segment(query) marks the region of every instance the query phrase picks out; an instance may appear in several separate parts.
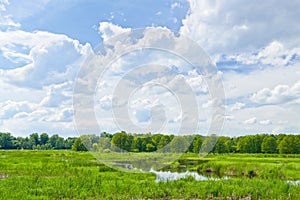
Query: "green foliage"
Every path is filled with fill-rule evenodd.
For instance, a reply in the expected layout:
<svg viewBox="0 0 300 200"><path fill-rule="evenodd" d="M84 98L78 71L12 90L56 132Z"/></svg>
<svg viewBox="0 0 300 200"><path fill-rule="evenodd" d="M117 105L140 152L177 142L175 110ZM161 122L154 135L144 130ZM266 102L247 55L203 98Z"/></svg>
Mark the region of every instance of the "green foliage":
<svg viewBox="0 0 300 200"><path fill-rule="evenodd" d="M287 135L283 137L283 138L278 145L278 147L279 153L284 154L296 154L300 153L300 136L298 135Z"/></svg>
<svg viewBox="0 0 300 200"><path fill-rule="evenodd" d="M43 145L44 145L49 141L49 137L47 133L43 133L40 135L40 139L38 140L40 140L40 144Z"/></svg>
<svg viewBox="0 0 300 200"><path fill-rule="evenodd" d="M233 153L261 153L272 154L276 153L285 154L300 154L300 135L289 135L281 134L276 136L264 134L250 135L230 138L230 137L211 135L213 136L203 136L199 135L181 136L167 135L146 133L148 134L133 134L122 131L114 134L102 133L98 136L94 134L80 136L80 140L84 147L89 150L103 152L104 150L121 152L125 151L130 152L152 152L157 151L163 153L182 153L186 152L197 153L216 153L220 154ZM38 150L57 149L72 149L77 138L71 137L65 139L56 134L49 137L47 133L42 133L39 137L38 133L34 133L25 138L21 137L14 138L10 133L0 133L0 149L33 149ZM80 146L80 151L85 150L80 144L76 144L74 149L78 149L78 145Z"/></svg>
<svg viewBox="0 0 300 200"><path fill-rule="evenodd" d="M275 135L269 135L271 136L267 136L263 139L262 146L262 152L265 153L277 153L277 145L276 140L274 136Z"/></svg>
<svg viewBox="0 0 300 200"><path fill-rule="evenodd" d="M196 165L204 169L209 167L216 171L238 173L237 177L234 176L227 180L217 180L197 181L191 176L174 181L160 182L155 182L156 177L154 173L127 173L114 170L100 163L89 152L78 152L62 150L28 151L0 151L0 174L2 178L0 181L0 199L122 199L126 200L133 199L300 199L299 186L286 183L286 178L291 180L300 178L299 170L300 156L296 155L258 154L250 155L246 154L210 155L200 160ZM197 154L184 154L182 160L189 161L193 159L200 159ZM151 157L151 153L144 153L143 155Z"/></svg>
<svg viewBox="0 0 300 200"><path fill-rule="evenodd" d="M72 147L72 150L75 151L87 151L88 150L84 144L83 143L81 139L82 138L79 138L75 139L75 141Z"/></svg>
<svg viewBox="0 0 300 200"><path fill-rule="evenodd" d="M13 137L9 134L11 133L0 133L0 148L3 149L9 149L13 148L13 141L12 143Z"/></svg>

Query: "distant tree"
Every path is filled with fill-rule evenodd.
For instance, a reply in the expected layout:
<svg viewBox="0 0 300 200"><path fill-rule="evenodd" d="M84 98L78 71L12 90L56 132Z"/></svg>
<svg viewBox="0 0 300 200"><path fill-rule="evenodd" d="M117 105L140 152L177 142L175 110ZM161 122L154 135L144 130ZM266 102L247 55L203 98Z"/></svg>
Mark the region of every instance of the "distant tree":
<svg viewBox="0 0 300 200"><path fill-rule="evenodd" d="M97 143L99 142L100 136L98 136L94 134L90 135L89 136L92 144Z"/></svg>
<svg viewBox="0 0 300 200"><path fill-rule="evenodd" d="M81 136L80 137L80 138L83 144L86 148L88 150L92 150L92 143L93 145L92 140L92 135L83 135Z"/></svg>
<svg viewBox="0 0 300 200"><path fill-rule="evenodd" d="M139 136L135 136L133 140L132 146L131 149L132 152L142 152L143 150L143 139Z"/></svg>
<svg viewBox="0 0 300 200"><path fill-rule="evenodd" d="M289 136L285 136L280 142L278 145L278 150L280 154L288 154L292 152L292 148L290 138Z"/></svg>
<svg viewBox="0 0 300 200"><path fill-rule="evenodd" d="M282 154L300 154L300 135L285 135L287 134L271 135L261 134L236 137L231 138L223 136L218 137L214 135L207 137L199 135L193 136L179 136L147 133L145 134L132 134L122 131L115 134L111 134L103 132L98 136L94 134L81 136L78 138L74 138L70 137L65 140L64 138L56 134L49 137L47 133L42 133L39 137L39 133L34 133L27 137L14 137L9 133L0 133L0 149L72 149L78 151L85 151L88 149L96 151L115 150L137 152L149 152L158 151L163 153L172 152L180 153L187 152L201 153L205 152L222 153L233 153L237 152L242 153L276 153L278 152Z"/></svg>
<svg viewBox="0 0 300 200"><path fill-rule="evenodd" d="M263 153L269 153L274 154L272 153L277 153L277 145L276 140L274 136L275 135L269 135L271 136L267 136L263 139L262 146L261 148Z"/></svg>
<svg viewBox="0 0 300 200"><path fill-rule="evenodd" d="M294 135L293 138L294 136L293 144L292 142L293 150L294 155L295 154L299 154L300 152L300 135Z"/></svg>
<svg viewBox="0 0 300 200"><path fill-rule="evenodd" d="M133 136L129 137L126 132L122 131L122 132L114 134L114 136L113 136L111 141L112 145L112 146L119 147L114 150L124 151L130 151L132 144L133 140Z"/></svg>
<svg viewBox="0 0 300 200"><path fill-rule="evenodd" d="M72 137L68 137L65 141L65 148L68 149L72 149L72 145L74 144L76 138Z"/></svg>
<svg viewBox="0 0 300 200"><path fill-rule="evenodd" d="M101 138L108 138L112 139L113 136L114 135L106 132L102 132L100 135Z"/></svg>
<svg viewBox="0 0 300 200"><path fill-rule="evenodd" d="M148 133L149 134L146 134L142 136L140 136L142 139L142 146L141 150L142 152L146 152L147 150L147 144L152 144L152 135Z"/></svg>
<svg viewBox="0 0 300 200"><path fill-rule="evenodd" d="M170 145L169 145L172 139L171 138L169 135L165 135L161 136L161 137L158 144L157 145L157 149L162 152L169 152L170 150Z"/></svg>
<svg viewBox="0 0 300 200"><path fill-rule="evenodd" d="M31 149L32 147L28 137L23 138L21 139L20 137L20 139L21 147L20 145L21 149Z"/></svg>
<svg viewBox="0 0 300 200"><path fill-rule="evenodd" d="M189 142L187 138L182 136L175 136L171 142L170 143L170 151L176 153L183 153L187 151L190 143Z"/></svg>
<svg viewBox="0 0 300 200"><path fill-rule="evenodd" d="M98 147L99 145L100 150L110 149L111 145L111 141L110 137L100 137L98 143Z"/></svg>
<svg viewBox="0 0 300 200"><path fill-rule="evenodd" d="M286 135L281 141L278 146L279 153L284 154L296 154L300 153L300 136L298 135Z"/></svg>
<svg viewBox="0 0 300 200"><path fill-rule="evenodd" d="M97 143L93 143L92 145L92 149L91 150L95 152L99 150L98 144Z"/></svg>
<svg viewBox="0 0 300 200"><path fill-rule="evenodd" d="M76 140L75 138L75 141L72 147L72 150L75 151L87 151L87 149L84 145L81 140L81 138L77 138Z"/></svg>
<svg viewBox="0 0 300 200"><path fill-rule="evenodd" d="M49 138L49 141L48 141L52 148L55 149L63 149L65 146L64 138L61 137L57 134L53 135Z"/></svg>
<svg viewBox="0 0 300 200"><path fill-rule="evenodd" d="M12 142L12 146L14 146L11 148L16 149L21 149L21 144L23 143L21 143L23 138L21 137L16 137L18 138L13 138Z"/></svg>
<svg viewBox="0 0 300 200"><path fill-rule="evenodd" d="M38 133L32 133L29 137L30 144L31 148L34 146L38 145L39 143L39 137Z"/></svg>
<svg viewBox="0 0 300 200"><path fill-rule="evenodd" d="M232 139L226 141L225 143L227 148L230 154L231 153L235 153L237 150L237 139L235 136L234 138L230 138Z"/></svg>
<svg viewBox="0 0 300 200"><path fill-rule="evenodd" d="M40 140L40 144L43 145L44 145L49 141L49 137L47 133L43 133L40 135L40 139L38 140Z"/></svg>
<svg viewBox="0 0 300 200"><path fill-rule="evenodd" d="M163 136L162 134L156 134L151 137L152 144L155 146L155 150L156 150L158 145L160 141Z"/></svg>
<svg viewBox="0 0 300 200"><path fill-rule="evenodd" d="M203 139L201 136L197 135L196 135L193 141L193 152L198 154L202 145Z"/></svg>
<svg viewBox="0 0 300 200"><path fill-rule="evenodd" d="M156 150L155 146L151 143L148 143L146 146L146 151L148 152L152 152Z"/></svg>
<svg viewBox="0 0 300 200"><path fill-rule="evenodd" d="M263 139L266 136L264 135L249 135L247 136L242 136L238 138L237 147L237 151L241 153L261 153L261 146Z"/></svg>
<svg viewBox="0 0 300 200"><path fill-rule="evenodd" d="M225 153L229 153L228 141L230 141L230 138L229 137L221 136L220 137L219 136L216 144L214 150L215 153L221 153L219 154Z"/></svg>
<svg viewBox="0 0 300 200"><path fill-rule="evenodd" d="M13 139L13 135L12 137L10 133L0 133L0 149L12 149L13 147L13 142L12 144Z"/></svg>
<svg viewBox="0 0 300 200"><path fill-rule="evenodd" d="M65 147L65 142L64 138L60 137L59 136L57 140L54 148L57 149L64 149Z"/></svg>
<svg viewBox="0 0 300 200"><path fill-rule="evenodd" d="M215 148L215 144L217 143L218 137L215 135L210 135L212 136L205 137L205 139L203 140L201 148L199 153L202 154L211 153L209 152L214 152Z"/></svg>

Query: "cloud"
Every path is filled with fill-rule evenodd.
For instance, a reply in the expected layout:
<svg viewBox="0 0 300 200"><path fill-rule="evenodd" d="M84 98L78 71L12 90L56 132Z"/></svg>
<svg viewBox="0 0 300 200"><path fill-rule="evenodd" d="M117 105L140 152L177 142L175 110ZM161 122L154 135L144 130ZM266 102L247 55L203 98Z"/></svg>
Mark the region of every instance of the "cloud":
<svg viewBox="0 0 300 200"><path fill-rule="evenodd" d="M71 124L73 120L72 97L73 82L81 64L92 51L90 44L81 44L76 40L62 34L56 34L43 31L28 32L20 30L14 30L10 29L5 31L0 31L0 50L4 58L12 62L16 63L15 68L8 68L1 63L0 68L0 82L1 86L0 91L3 96L0 99L1 108L0 115L1 121L0 130L8 130L15 134L21 135L28 134L28 131L39 131L53 133L59 130L63 130L64 134L74 135L74 129Z"/></svg>
<svg viewBox="0 0 300 200"><path fill-rule="evenodd" d="M35 107L34 104L31 103L27 101L17 102L10 100L0 103L0 107L1 107L0 113L1 119L8 119L13 117L17 114L23 112L21 113L25 113L32 112L33 111Z"/></svg>
<svg viewBox="0 0 300 200"><path fill-rule="evenodd" d="M232 115L226 115L225 118L226 121L230 121L235 119L236 118Z"/></svg>
<svg viewBox="0 0 300 200"><path fill-rule="evenodd" d="M96 52L96 56L92 57L79 74L79 89L77 90L78 102L73 105L84 106L82 100L88 95L93 95L97 84L96 107L96 117L98 121L106 120L115 118L124 130L132 130L136 131L131 123L137 125L147 123L151 119L151 127L154 131L158 125L162 125L164 132L171 132L180 126L181 121L183 124L183 128L192 130L198 123L198 115L197 111L203 103L208 101L209 97L207 86L207 81L214 78L219 78L220 75L214 76L217 72L215 68L207 66L209 60L205 53L200 50L196 52L192 51L187 40L177 35L168 29L163 27L151 28L149 27L139 32L129 32L126 36L109 43L104 42L103 51ZM91 97L87 104L93 106L80 109L87 111L75 116L79 118L81 129L92 129L91 121L87 114L92 110L94 105ZM207 113L206 110L200 113L202 118L208 118L213 113ZM177 52L182 54L187 58L185 59L172 52ZM189 62L197 63L196 65L192 65L185 60L190 58ZM99 125L93 122L96 129ZM181 120L177 119L182 114ZM118 54L122 56L115 58ZM191 112L193 116L188 116Z"/></svg>
<svg viewBox="0 0 300 200"><path fill-rule="evenodd" d="M4 12L8 11L7 10L6 6L7 7L9 5L9 1L7 0L1 0L0 3L0 30L3 29L15 28L19 28L21 25L18 23L17 23L13 20L11 15Z"/></svg>
<svg viewBox="0 0 300 200"><path fill-rule="evenodd" d="M6 32L0 32L0 37L4 39L0 41L0 49L5 50L7 56L14 58L14 60L26 58L28 64L14 69L0 69L0 76L3 81L23 87L40 88L51 84L64 82L74 78L78 69L78 65L91 51L89 44L83 45L76 40L71 39L64 35L60 35L46 32L40 32L40 31L31 33L22 31L8 31ZM28 55L12 53L15 48L19 46L30 49Z"/></svg>
<svg viewBox="0 0 300 200"><path fill-rule="evenodd" d="M259 124L264 125L268 125L272 124L272 121L270 120L263 120L259 121Z"/></svg>
<svg viewBox="0 0 300 200"><path fill-rule="evenodd" d="M51 114L50 116L45 119L48 122L72 122L73 120L74 113L73 109L69 107L64 107L66 108L58 109L54 112L56 113Z"/></svg>
<svg viewBox="0 0 300 200"><path fill-rule="evenodd" d="M262 67L271 66L277 67L282 66L290 65L290 64L299 62L300 54L300 49L299 47L289 48L281 42L277 41L274 41L257 50L249 52L244 53L240 53L233 55L224 56L220 59L218 60L219 64L223 64L227 62L236 63L242 67L246 67L242 65L258 65ZM258 67L256 66L255 70ZM230 67L234 67L236 66L232 66Z"/></svg>
<svg viewBox="0 0 300 200"><path fill-rule="evenodd" d="M273 104L286 103L298 98L300 98L300 81L298 81L292 86L291 87L287 85L278 85L272 89L268 88L264 88L261 90L253 94L250 98L250 100L256 103L263 104Z"/></svg>
<svg viewBox="0 0 300 200"><path fill-rule="evenodd" d="M0 29L4 27L7 28L7 27L10 28L18 28L22 25L19 23L17 23L12 20L10 15L1 16L3 15L0 12Z"/></svg>
<svg viewBox="0 0 300 200"><path fill-rule="evenodd" d="M45 97L43 99L40 104L41 106L50 107L58 107L62 105L68 100L70 101L72 97L72 87L73 89L71 82L64 82L66 83L58 84L53 84L49 86L46 87L47 91L47 93Z"/></svg>
<svg viewBox="0 0 300 200"><path fill-rule="evenodd" d="M238 110L242 109L245 105L246 104L239 102L237 102L233 105L232 105L230 109L231 111Z"/></svg>
<svg viewBox="0 0 300 200"><path fill-rule="evenodd" d="M274 68L275 67L269 67L267 68L254 70L250 72L246 73L237 72L233 71L228 71L222 74L227 99L240 98L244 98L250 96L254 93L265 88L272 88L278 85L291 85L298 81L299 81L299 74L296 72L299 72L300 63L296 63L288 66L289 67L282 66Z"/></svg>
<svg viewBox="0 0 300 200"><path fill-rule="evenodd" d="M226 92L228 102L227 124L224 132L235 134L253 133L259 131L271 131L278 126L282 126L283 131L299 129L299 111L300 100L299 95L300 87L299 80L300 42L298 21L299 15L299 2L295 0L287 2L258 1L242 2L235 0L227 2L206 0L202 1L190 0L190 10L183 21L180 32L196 41L209 53L220 69ZM1 130L10 130L17 133L34 127L38 130L58 131L60 125L70 131L74 113L71 102L72 87L77 71L87 56L94 53L89 44L81 44L76 40L65 35L41 31L30 32L22 31L20 22L45 8L47 1L21 3L9 7L7 1L1 1L0 32L0 52L6 62L13 62L8 66L0 65L0 78ZM203 126L208 127L210 114L206 111L215 103L209 97L208 87L200 72L192 68L181 60L167 55L163 52L152 52L144 50L144 54L135 52L116 61L108 70L109 72L98 82L99 71L97 67L86 69L87 77L78 77L87 86L83 96L95 92L94 87L98 83L98 92L95 108L98 116L98 123L105 123L105 129L113 130L115 125L111 114L112 91L120 79L125 75L127 80L121 88L122 93L135 88L130 106L131 118L143 124L151 121L153 116L160 114L157 119L163 119L162 115L166 115L168 125L165 130L174 130L182 120L187 128L201 120ZM178 43L170 42L169 37L177 37L166 27L152 28L148 27L134 40L118 40L107 44L110 38L133 30L108 22L100 22L98 30L107 48L96 58L104 63L111 62L111 58L119 52L128 52L144 46L166 47L175 52L184 52L188 46L183 38L179 38ZM198 99L199 118L187 116L181 112L180 104L185 105L190 99L184 99L183 103L178 101L176 94L185 94L187 87L182 86L185 81L191 88ZM168 20L172 25L166 24L167 27L174 25L171 20L180 25L177 21L181 8L185 7L183 2L173 2L168 5L168 12L172 14ZM128 70L134 70L133 66L140 66L149 62L156 64L156 68L150 65L144 72L138 71L126 74ZM167 86L166 88L150 87L144 83L146 79ZM190 49L188 56L193 55L193 60L201 60L206 57ZM127 105L129 99L120 99L119 107ZM81 121L89 127L89 115ZM12 7L16 10L23 8L27 12L12 12ZM110 20L118 14L112 11ZM196 110L197 106L189 106L189 109ZM162 10L162 15L166 14L167 10ZM170 86L172 91L165 90ZM161 68L162 64L168 68ZM156 77L158 73L163 77ZM84 102L84 98L78 101Z"/></svg>
<svg viewBox="0 0 300 200"><path fill-rule="evenodd" d="M183 25L180 30L181 33L190 37L195 40L210 53L217 54L231 54L252 51L267 45L271 42L279 39L293 46L299 41L299 36L300 28L296 19L300 18L300 13L298 9L300 5L299 1L295 0L287 2L257 1L252 1L244 2L238 0L226 1L217 1L205 0L201 1L195 0L189 0L190 4L190 14L187 15L186 19L182 20Z"/></svg>
<svg viewBox="0 0 300 200"><path fill-rule="evenodd" d="M123 28L120 26L114 24L110 22L100 22L99 25L99 32L104 41L106 41L111 38L120 34L127 32L131 30L130 28Z"/></svg>
<svg viewBox="0 0 300 200"><path fill-rule="evenodd" d="M0 11L6 11L6 6L10 4L9 3L8 0L1 0L0 3Z"/></svg>
<svg viewBox="0 0 300 200"><path fill-rule="evenodd" d="M106 110L110 110L112 107L112 95L106 95L102 97L99 101L99 103L102 109Z"/></svg>
<svg viewBox="0 0 300 200"><path fill-rule="evenodd" d="M175 2L171 4L171 8L172 10L178 8L180 8L181 4L179 2Z"/></svg>
<svg viewBox="0 0 300 200"><path fill-rule="evenodd" d="M257 120L256 117L251 117L253 118L250 118L244 121L244 124L249 125L251 125L256 124Z"/></svg>

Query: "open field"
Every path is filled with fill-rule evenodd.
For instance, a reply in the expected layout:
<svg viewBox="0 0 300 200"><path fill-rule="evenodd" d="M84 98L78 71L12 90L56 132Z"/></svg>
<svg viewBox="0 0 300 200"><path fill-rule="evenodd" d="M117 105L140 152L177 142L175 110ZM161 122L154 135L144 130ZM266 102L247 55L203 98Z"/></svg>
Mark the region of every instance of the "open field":
<svg viewBox="0 0 300 200"><path fill-rule="evenodd" d="M156 182L156 175L153 173L129 173L117 171L106 166L97 161L89 152L76 152L60 150L38 151L29 151L0 151L0 199L246 199L244 198L253 199L300 199L300 185L287 183L287 180L300 180L300 155L240 154L209 155L204 158L200 158L194 154L185 154L178 160L171 164L168 170L175 171L197 171L204 174L208 171L214 176L229 176L228 180L215 180L197 181L192 177L187 177L176 181ZM152 157L151 153L134 154L141 158ZM110 155L104 154L100 156L106 157Z"/></svg>

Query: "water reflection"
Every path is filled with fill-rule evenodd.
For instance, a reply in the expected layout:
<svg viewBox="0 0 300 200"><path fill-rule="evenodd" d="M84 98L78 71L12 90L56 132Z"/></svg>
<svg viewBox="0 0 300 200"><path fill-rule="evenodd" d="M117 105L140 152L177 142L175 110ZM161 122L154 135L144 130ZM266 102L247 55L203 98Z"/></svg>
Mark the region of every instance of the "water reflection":
<svg viewBox="0 0 300 200"><path fill-rule="evenodd" d="M290 184L295 185L299 185L300 187L300 180L292 181L293 180L288 180L287 183Z"/></svg>
<svg viewBox="0 0 300 200"><path fill-rule="evenodd" d="M0 174L0 179L4 179L8 178L8 175L2 174Z"/></svg>
<svg viewBox="0 0 300 200"><path fill-rule="evenodd" d="M162 171L156 171L152 169L149 171L152 172L156 174L156 182L160 182L163 181L163 182L167 181L171 181L185 178L189 177L193 177L194 179L198 181L211 180L227 180L228 178L227 176L220 178L216 178L209 176L199 175L198 173L194 172L190 172L188 171L184 172L180 172Z"/></svg>

